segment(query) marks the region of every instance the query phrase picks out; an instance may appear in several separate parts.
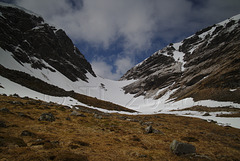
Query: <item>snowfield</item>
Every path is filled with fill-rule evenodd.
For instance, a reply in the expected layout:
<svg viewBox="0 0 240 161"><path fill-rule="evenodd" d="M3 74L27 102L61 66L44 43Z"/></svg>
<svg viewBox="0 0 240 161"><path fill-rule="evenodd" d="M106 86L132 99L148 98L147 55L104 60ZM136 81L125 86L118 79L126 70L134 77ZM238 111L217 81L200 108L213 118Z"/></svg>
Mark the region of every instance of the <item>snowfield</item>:
<svg viewBox="0 0 240 161"><path fill-rule="evenodd" d="M203 116L202 117L203 113L190 111L171 111L174 110L178 110L198 105L198 106L217 107L230 106L240 108L240 104L238 104L231 102L223 102L208 100L194 102L192 98L188 98L175 102L169 100L169 96L177 90L177 89L168 92L158 100L153 99L154 95L150 98L146 99L142 96L135 98L133 94L125 94L122 88L127 85L134 82L136 80L122 81L115 81L106 79L99 77L94 77L89 73L87 74L88 82L85 82L79 79L77 82L73 82L56 70L56 72L53 72L48 69L33 69L30 64L25 64L21 65L13 58L11 53L0 48L0 64L7 68L25 72L50 84L55 85L68 91L73 90L76 92L103 100L112 102L137 111L140 113L133 113L136 114L173 114L190 117L197 117L203 119L216 121L222 125L227 125L232 126L236 128L240 128L240 118L224 118L216 117L216 114L210 112L211 116ZM5 88L0 88L0 94L17 94L22 97L27 96L31 98L39 99L48 102L53 102L71 107L75 105L82 105L91 108L97 109L104 112L115 113L133 114L128 112L111 111L89 106L82 103L72 98L68 97L56 97L43 94L39 93L15 83L5 78L0 76L0 85ZM52 67L44 61L38 60L43 62L47 67ZM163 88L165 89L161 89L156 93L158 93L168 88ZM33 60L38 58L30 58Z"/></svg>

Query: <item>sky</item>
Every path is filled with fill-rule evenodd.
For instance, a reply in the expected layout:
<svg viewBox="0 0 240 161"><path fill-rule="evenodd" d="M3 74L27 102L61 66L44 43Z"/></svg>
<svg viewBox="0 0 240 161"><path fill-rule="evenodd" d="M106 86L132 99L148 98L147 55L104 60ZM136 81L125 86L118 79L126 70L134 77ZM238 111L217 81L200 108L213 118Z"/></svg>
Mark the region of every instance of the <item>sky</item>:
<svg viewBox="0 0 240 161"><path fill-rule="evenodd" d="M13 3L32 11L42 16L46 22L60 29L64 29L67 34L82 53L91 64L96 74L104 78L117 80L131 68L168 44L178 42L191 35L197 31L204 28L224 20L240 13L240 0L0 0L9 3Z"/></svg>

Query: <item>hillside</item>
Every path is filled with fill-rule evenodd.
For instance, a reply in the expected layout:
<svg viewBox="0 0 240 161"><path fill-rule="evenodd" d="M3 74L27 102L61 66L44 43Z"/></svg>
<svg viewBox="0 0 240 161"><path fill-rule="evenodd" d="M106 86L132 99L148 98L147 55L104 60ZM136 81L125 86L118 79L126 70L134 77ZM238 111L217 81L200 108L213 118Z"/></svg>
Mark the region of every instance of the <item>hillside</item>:
<svg viewBox="0 0 240 161"><path fill-rule="evenodd" d="M51 99L47 101L60 102L71 107L73 105L84 105L88 107L99 108L115 111L121 111L136 112L115 103L98 99L100 94L99 92L102 82L96 81L98 79L93 71L91 66L84 56L74 44L64 31L48 24L44 22L43 18L40 16L17 6L0 3L0 22L1 26L0 39L0 63L1 89L0 93L8 94L12 94L16 93L22 96L27 96L33 98L39 97L38 98L46 101L46 97ZM97 97L95 95L87 94L88 90L92 90L91 87L95 88ZM89 84L93 82L96 84Z"/></svg>
<svg viewBox="0 0 240 161"><path fill-rule="evenodd" d="M86 60L84 56L62 29L58 29L44 22L44 19L40 16L17 6L0 3L0 21L1 25L0 30L0 94L12 95L17 94L22 97L27 97L44 101L57 103L70 107L86 107L108 113L141 114L170 114L195 117L207 120L213 120L222 125L240 128L239 105L239 54L239 38L240 36L239 15L235 16L224 21L204 29L178 43L173 43L162 49L156 52L151 56L131 69L122 77L121 81L114 81L102 78L96 75L92 69L91 64Z"/></svg>
<svg viewBox="0 0 240 161"><path fill-rule="evenodd" d="M33 160L37 161L48 160L146 160L168 160L172 161L177 160L239 160L240 152L240 130L229 127L218 126L213 122L209 122L194 118L160 114L156 115L139 115L135 116L116 114L109 114L83 107L79 110L74 111L68 107L53 103L49 103L28 98L21 98L16 95L12 96L6 96L0 95L0 160L7 160L18 161ZM196 148L197 154L177 156L170 151L169 146L174 139L187 143L193 144ZM147 133L144 129L151 124L155 132L153 133ZM51 117L47 117L48 121L41 117L43 113L47 114L51 113Z"/></svg>
<svg viewBox="0 0 240 161"><path fill-rule="evenodd" d="M240 103L240 76L239 74L240 68L240 14L227 20L201 30L189 37L178 43L171 43L166 47L158 51L151 56L128 71L120 80L129 80L133 79L137 81L124 87L125 92L133 94L137 97L142 95L146 98L155 97L155 99L161 98L166 93L175 90L169 98L176 100L192 97L195 101L204 100L227 101L238 103ZM159 92L159 89L166 89L161 92Z"/></svg>

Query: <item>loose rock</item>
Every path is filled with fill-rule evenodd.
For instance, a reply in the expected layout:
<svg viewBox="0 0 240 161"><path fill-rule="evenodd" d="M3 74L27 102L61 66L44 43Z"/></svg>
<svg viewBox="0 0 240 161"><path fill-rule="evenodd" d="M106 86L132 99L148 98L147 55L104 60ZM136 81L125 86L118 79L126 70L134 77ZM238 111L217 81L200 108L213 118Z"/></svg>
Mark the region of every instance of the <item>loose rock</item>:
<svg viewBox="0 0 240 161"><path fill-rule="evenodd" d="M207 111L204 115L203 113L203 116L211 116Z"/></svg>
<svg viewBox="0 0 240 161"><path fill-rule="evenodd" d="M98 119L102 119L104 117L102 115L94 114L94 117Z"/></svg>
<svg viewBox="0 0 240 161"><path fill-rule="evenodd" d="M189 154L196 153L196 149L194 145L180 142L176 140L172 140L174 141L170 144L170 149L174 154L179 155Z"/></svg>
<svg viewBox="0 0 240 161"><path fill-rule="evenodd" d="M7 113L11 113L9 109L5 107L4 107L0 109L0 112Z"/></svg>
<svg viewBox="0 0 240 161"><path fill-rule="evenodd" d="M147 133L152 133L153 131L153 129L151 125L147 127L146 126L145 131Z"/></svg>
<svg viewBox="0 0 240 161"><path fill-rule="evenodd" d="M55 121L55 118L53 114L49 113L43 113L38 120L41 121L51 121L49 122Z"/></svg>

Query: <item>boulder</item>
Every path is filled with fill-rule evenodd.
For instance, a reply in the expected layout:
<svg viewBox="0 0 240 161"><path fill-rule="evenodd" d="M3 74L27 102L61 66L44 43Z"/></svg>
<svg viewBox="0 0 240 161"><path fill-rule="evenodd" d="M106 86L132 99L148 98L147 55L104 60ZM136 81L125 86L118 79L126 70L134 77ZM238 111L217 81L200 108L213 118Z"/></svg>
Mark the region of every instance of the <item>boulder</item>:
<svg viewBox="0 0 240 161"><path fill-rule="evenodd" d="M147 133L152 133L153 131L153 129L151 125L147 127L146 126L145 131Z"/></svg>
<svg viewBox="0 0 240 161"><path fill-rule="evenodd" d="M41 114L40 118L37 120L42 121L51 121L49 122L55 121L55 118L53 114L49 113L44 113L42 114Z"/></svg>
<svg viewBox="0 0 240 161"><path fill-rule="evenodd" d="M170 149L174 154L178 155L182 155L196 153L196 149L194 145L186 143L183 143L176 140L172 140L174 141L170 144Z"/></svg>
<svg viewBox="0 0 240 161"><path fill-rule="evenodd" d="M5 107L1 108L0 107L0 112L7 113L11 113L9 109Z"/></svg>

